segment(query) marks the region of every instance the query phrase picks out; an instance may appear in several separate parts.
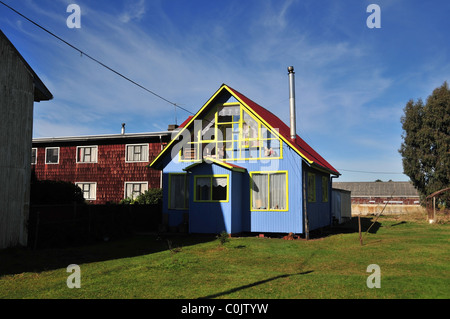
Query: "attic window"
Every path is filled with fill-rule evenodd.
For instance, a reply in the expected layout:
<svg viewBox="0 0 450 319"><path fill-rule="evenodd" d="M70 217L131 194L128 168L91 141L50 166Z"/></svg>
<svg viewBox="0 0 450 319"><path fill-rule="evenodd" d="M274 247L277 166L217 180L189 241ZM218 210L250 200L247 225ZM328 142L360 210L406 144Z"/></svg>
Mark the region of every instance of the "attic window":
<svg viewBox="0 0 450 319"><path fill-rule="evenodd" d="M191 140L185 145L180 153L180 161L187 161L199 160L206 157L210 157L225 160L239 160L278 159L282 158L282 143L277 133L277 129L270 129L260 122L260 119L239 104L234 103L230 104L226 103L211 109L209 113L201 120L201 130L194 125L195 132L191 130Z"/></svg>

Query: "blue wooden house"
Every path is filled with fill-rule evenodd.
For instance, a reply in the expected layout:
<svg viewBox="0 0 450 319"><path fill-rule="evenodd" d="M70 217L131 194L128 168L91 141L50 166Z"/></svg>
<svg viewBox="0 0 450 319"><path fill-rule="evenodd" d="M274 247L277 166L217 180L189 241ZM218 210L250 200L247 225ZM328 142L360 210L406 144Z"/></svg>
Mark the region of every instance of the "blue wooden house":
<svg viewBox="0 0 450 319"><path fill-rule="evenodd" d="M187 225L189 233L219 233L223 231L232 234L247 232L266 233L287 233L302 234L331 224L331 176L341 175L333 167L297 135L291 135L290 128L275 115L224 83L194 116L189 117L176 131L171 141L149 166L163 170L163 212L166 216L169 226Z"/></svg>

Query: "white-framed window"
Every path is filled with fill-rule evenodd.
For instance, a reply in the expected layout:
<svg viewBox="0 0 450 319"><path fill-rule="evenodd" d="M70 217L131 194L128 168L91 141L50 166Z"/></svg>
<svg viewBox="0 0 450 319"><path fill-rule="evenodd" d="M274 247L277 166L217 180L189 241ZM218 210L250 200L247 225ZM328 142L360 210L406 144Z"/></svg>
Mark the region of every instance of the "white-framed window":
<svg viewBox="0 0 450 319"><path fill-rule="evenodd" d="M168 205L169 209L179 209L183 210L188 209L189 203L189 194L188 177L187 173L169 173L169 188Z"/></svg>
<svg viewBox="0 0 450 319"><path fill-rule="evenodd" d="M97 183L95 182L75 182L76 186L80 187L83 193L84 198L87 200L96 200L96 193Z"/></svg>
<svg viewBox="0 0 450 319"><path fill-rule="evenodd" d="M148 190L148 182L125 182L125 193L124 198L130 198L134 199Z"/></svg>
<svg viewBox="0 0 450 319"><path fill-rule="evenodd" d="M45 150L45 163L48 164L59 164L59 158L60 148L58 147L47 147Z"/></svg>
<svg viewBox="0 0 450 319"><path fill-rule="evenodd" d="M77 146L77 150L76 161L78 163L97 163L98 151L98 146Z"/></svg>
<svg viewBox="0 0 450 319"><path fill-rule="evenodd" d="M33 164L33 165L37 163L37 148L32 148L31 155L31 164Z"/></svg>
<svg viewBox="0 0 450 319"><path fill-rule="evenodd" d="M149 145L147 144L127 144L126 147L126 155L125 153L126 162L147 162L149 157Z"/></svg>

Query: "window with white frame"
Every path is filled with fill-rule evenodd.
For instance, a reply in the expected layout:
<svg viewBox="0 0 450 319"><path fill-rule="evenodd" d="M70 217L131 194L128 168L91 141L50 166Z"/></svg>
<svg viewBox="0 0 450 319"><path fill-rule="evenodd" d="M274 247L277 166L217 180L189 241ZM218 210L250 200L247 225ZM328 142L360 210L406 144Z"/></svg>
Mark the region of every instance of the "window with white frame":
<svg viewBox="0 0 450 319"><path fill-rule="evenodd" d="M58 164L59 162L59 151L60 151L59 147L47 147L45 150L45 163L48 164Z"/></svg>
<svg viewBox="0 0 450 319"><path fill-rule="evenodd" d="M96 146L78 146L77 149L77 157L76 159L77 163L96 163L97 161L98 147Z"/></svg>
<svg viewBox="0 0 450 319"><path fill-rule="evenodd" d="M37 148L32 148L31 157L31 164L36 164L37 162Z"/></svg>
<svg viewBox="0 0 450 319"><path fill-rule="evenodd" d="M129 144L131 145L126 145L126 162L148 162L149 148L148 144Z"/></svg>
<svg viewBox="0 0 450 319"><path fill-rule="evenodd" d="M97 184L94 182L76 182L75 184L82 190L84 199L89 200L96 200L96 190Z"/></svg>
<svg viewBox="0 0 450 319"><path fill-rule="evenodd" d="M286 211L288 208L288 193L287 172L282 171L278 172L250 172L251 180L251 210L255 211L262 210Z"/></svg>
<svg viewBox="0 0 450 319"><path fill-rule="evenodd" d="M126 182L125 185L125 198L129 198L134 199L148 190L148 182Z"/></svg>

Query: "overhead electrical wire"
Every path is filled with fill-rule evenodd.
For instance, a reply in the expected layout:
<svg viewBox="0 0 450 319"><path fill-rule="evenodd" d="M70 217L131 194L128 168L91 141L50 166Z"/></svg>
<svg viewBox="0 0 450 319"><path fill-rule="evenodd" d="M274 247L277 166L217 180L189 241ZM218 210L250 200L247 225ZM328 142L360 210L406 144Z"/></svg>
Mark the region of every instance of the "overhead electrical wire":
<svg viewBox="0 0 450 319"><path fill-rule="evenodd" d="M83 56L83 55L92 60L98 64L112 72L128 81L146 91L161 99L166 102L187 112L194 115L195 114L186 109L154 92L124 75L108 66L102 62L95 58L63 39L47 29L32 20L10 6L6 4L0 0L1 5L2 4L14 12L30 22L36 26L67 45L73 49L77 51Z"/></svg>
<svg viewBox="0 0 450 319"><path fill-rule="evenodd" d="M352 170L342 169L338 168L338 170L343 171L359 173L376 174L398 174L400 175L404 173L392 172L383 172L367 171Z"/></svg>

